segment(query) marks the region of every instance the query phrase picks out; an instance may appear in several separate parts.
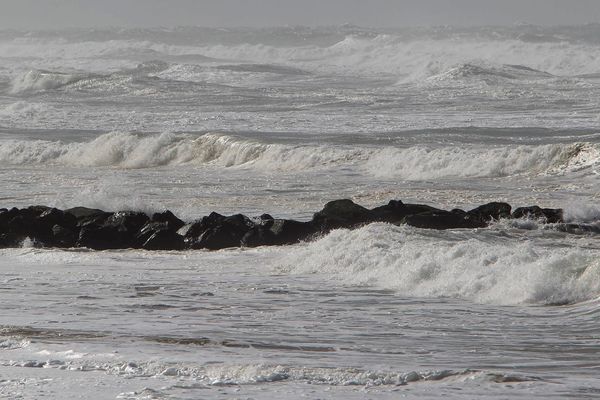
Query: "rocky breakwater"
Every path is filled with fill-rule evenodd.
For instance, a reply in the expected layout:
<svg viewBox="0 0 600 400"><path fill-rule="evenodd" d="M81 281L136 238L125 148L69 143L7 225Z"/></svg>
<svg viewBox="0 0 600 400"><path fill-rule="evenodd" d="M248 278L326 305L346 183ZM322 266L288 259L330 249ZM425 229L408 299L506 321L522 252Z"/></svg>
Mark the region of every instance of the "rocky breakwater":
<svg viewBox="0 0 600 400"><path fill-rule="evenodd" d="M600 232L597 226L589 226L564 223L562 209L549 209L536 206L518 208L513 211L509 204L497 202L486 204L469 211L456 209L448 211L421 204L406 204L398 200L392 200L386 205L368 209L346 199L328 202L309 222L275 218L267 214L252 218L241 214L226 216L214 212L196 221L187 224L169 211L149 215L134 211L107 212L102 210L79 207L63 210L42 206L33 206L25 208L0 209L0 247L19 247L26 243L34 246L64 248L83 247L98 250L130 248L152 250L206 249L215 250L232 247L249 247L292 244L313 239L334 229L358 227L373 222L384 222L398 225L403 224L426 229L471 229L487 227L491 222L501 219L529 218L556 225L559 230L573 233Z"/></svg>

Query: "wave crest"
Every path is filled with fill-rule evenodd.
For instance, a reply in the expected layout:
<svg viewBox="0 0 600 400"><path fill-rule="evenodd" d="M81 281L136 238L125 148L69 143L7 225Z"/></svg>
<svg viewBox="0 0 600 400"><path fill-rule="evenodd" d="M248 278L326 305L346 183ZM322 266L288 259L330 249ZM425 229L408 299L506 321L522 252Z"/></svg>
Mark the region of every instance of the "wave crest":
<svg viewBox="0 0 600 400"><path fill-rule="evenodd" d="M38 70L30 70L14 78L11 83L10 94L17 94L49 90L59 88L78 81L87 77L87 75L81 74L71 74L67 73Z"/></svg>
<svg viewBox="0 0 600 400"><path fill-rule="evenodd" d="M577 143L570 145L561 144L509 146L480 148L451 146L434 148L425 146L416 146L403 149L387 148L373 154L366 163L366 167L373 175L381 177L391 177L409 180L436 179L447 177L499 177L523 174L536 175L544 174L560 175L600 165L600 150L598 146L587 143Z"/></svg>
<svg viewBox="0 0 600 400"><path fill-rule="evenodd" d="M7 140L0 143L0 161L15 165L38 164L60 164L72 166L97 166L121 168L147 168L172 165L192 165L209 164L224 167L244 167L277 171L300 171L305 169L344 166L352 167L358 172L382 178L409 180L420 180L448 178L493 177L520 175L559 175L597 168L600 163L600 146L588 143L509 146L491 146L483 148L456 146L435 147L420 145L405 148L337 146L326 144L304 144L300 145L264 143L222 134L208 134L200 135L167 133L146 135L130 133L113 132L101 135L88 142L72 143L39 140L35 141Z"/></svg>
<svg viewBox="0 0 600 400"><path fill-rule="evenodd" d="M482 62L478 63L472 62L470 63L463 63L452 67L438 74L434 74L425 80L429 83L437 83L457 81L462 82L470 80L473 81L482 81L491 84L498 84L507 81L529 81L552 78L554 75L522 65L493 64Z"/></svg>
<svg viewBox="0 0 600 400"><path fill-rule="evenodd" d="M423 232L409 227L380 224L372 224L357 230L338 230L323 238L304 247L297 247L281 264L281 269L290 273L320 273L327 274L347 284L358 285L371 285L396 291L408 297L448 297L466 299L482 303L505 304L552 304L575 303L596 298L600 293L600 264L597 251L590 249L554 247L541 249L526 241L517 243L504 237L485 237L494 233L479 232L474 236L465 240L462 233L439 233Z"/></svg>

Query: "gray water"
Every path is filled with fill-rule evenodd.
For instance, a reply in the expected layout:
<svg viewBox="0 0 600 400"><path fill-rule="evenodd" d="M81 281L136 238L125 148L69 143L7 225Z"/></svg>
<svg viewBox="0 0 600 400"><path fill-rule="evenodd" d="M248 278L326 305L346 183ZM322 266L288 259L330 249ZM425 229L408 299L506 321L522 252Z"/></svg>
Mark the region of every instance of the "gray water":
<svg viewBox="0 0 600 400"><path fill-rule="evenodd" d="M439 28L376 31L349 26L325 28L284 28L259 30L190 28L116 31L0 32L0 207L42 204L65 208L80 205L105 209L170 210L189 221L211 212L260 214L307 219L327 201L344 197L366 206L382 205L392 199L468 209L488 201L507 201L515 206L563 207L569 222L600 223L600 144L600 26L577 27ZM182 399L211 398L439 398L523 397L594 398L599 394L596 321L600 288L600 247L597 236L563 234L549 223L503 220L486 229L436 232L376 223L354 231L338 230L314 242L287 247L178 252L54 250L33 248L27 240L22 248L0 250L0 395L7 398Z"/></svg>

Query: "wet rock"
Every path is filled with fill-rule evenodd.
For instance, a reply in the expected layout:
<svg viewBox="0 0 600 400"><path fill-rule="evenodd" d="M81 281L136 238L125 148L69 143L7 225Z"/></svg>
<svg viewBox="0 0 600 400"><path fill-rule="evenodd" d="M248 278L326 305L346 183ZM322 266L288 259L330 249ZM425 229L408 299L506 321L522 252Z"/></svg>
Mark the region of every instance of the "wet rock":
<svg viewBox="0 0 600 400"><path fill-rule="evenodd" d="M86 247L99 250L126 248L134 248L139 247L135 238L143 225L147 223L149 219L147 215L140 212L123 211L112 214L107 218L103 215L99 215L93 216L82 225L77 243L78 247Z"/></svg>
<svg viewBox="0 0 600 400"><path fill-rule="evenodd" d="M11 233L16 235L29 236L36 231L35 222L38 217L45 211L49 209L49 207L41 206L33 206L22 209L13 208L2 214L2 224L6 233Z"/></svg>
<svg viewBox="0 0 600 400"><path fill-rule="evenodd" d="M486 225L479 218L461 210L454 210L450 211L437 210L411 215L405 217L404 222L408 225L420 228L441 230L450 229L470 228L469 229L484 227Z"/></svg>
<svg viewBox="0 0 600 400"><path fill-rule="evenodd" d="M0 248L9 248L20 247L21 244L25 237L19 236L9 233L0 233Z"/></svg>
<svg viewBox="0 0 600 400"><path fill-rule="evenodd" d="M184 240L182 236L178 234L174 231L169 229L163 229L155 232L143 243L142 248L148 250L182 250L185 246Z"/></svg>
<svg viewBox="0 0 600 400"><path fill-rule="evenodd" d="M167 210L160 213L154 213L149 221L154 222L165 223L169 230L176 231L183 227L186 224L182 220L176 217L171 211Z"/></svg>
<svg viewBox="0 0 600 400"><path fill-rule="evenodd" d="M262 221L270 221L275 219L269 214L266 213L259 216L259 220Z"/></svg>
<svg viewBox="0 0 600 400"><path fill-rule="evenodd" d="M73 215L76 219L77 223L76 224L79 228L83 227L87 225L100 225L106 221L113 213L107 212L102 210L86 208L87 207L77 207L66 210L64 212Z"/></svg>
<svg viewBox="0 0 600 400"><path fill-rule="evenodd" d="M203 217L202 219L191 224L187 228L184 235L187 241L191 241L195 240L206 231L210 229L215 227L220 224L224 221L226 217L222 215L215 212L213 212L207 216Z"/></svg>
<svg viewBox="0 0 600 400"><path fill-rule="evenodd" d="M241 242L243 246L253 247L267 245L281 245L294 244L307 239L318 231L312 223L281 219L273 219L262 225L257 225L245 234Z"/></svg>
<svg viewBox="0 0 600 400"><path fill-rule="evenodd" d="M76 226L77 222L76 218L72 215L56 208L52 208L43 212L34 220L29 237L39 242L45 247L72 247L75 243L74 239L76 236L74 232L78 230Z"/></svg>
<svg viewBox="0 0 600 400"><path fill-rule="evenodd" d="M78 234L76 234L74 230L61 225L56 224L52 228L52 235L51 240L44 243L45 247L49 247L70 248L75 246L77 240Z"/></svg>
<svg viewBox="0 0 600 400"><path fill-rule="evenodd" d="M313 215L312 224L320 230L325 232L337 228L348 228L374 221L376 216L372 211L359 205L348 199L336 200L327 203L322 210Z"/></svg>
<svg viewBox="0 0 600 400"><path fill-rule="evenodd" d="M140 212L126 211L120 211L113 214L106 220L105 224L108 225L122 227L129 232L134 233L138 231L149 221L149 217L144 213Z"/></svg>
<svg viewBox="0 0 600 400"><path fill-rule="evenodd" d="M551 209L534 206L517 208L512 214L510 204L497 202L485 204L467 212L458 209L447 211L420 204L406 204L399 200L392 200L386 205L369 210L347 199L330 201L308 222L274 218L268 214L252 219L240 214L229 216L212 213L198 221L187 225L168 210L148 217L145 213L126 211L111 213L102 210L83 207L76 207L64 211L44 206L33 206L21 209L15 208L0 208L0 247L17 247L24 242L51 247L87 247L98 250L107 249L140 248L151 250L179 250L184 248L216 250L229 247L248 246L287 245L310 239L336 228L351 228L377 221L399 224L403 223L420 228L435 229L478 228L487 226L491 221L503 218L534 218L557 224L556 230L577 234L600 234L600 224L564 224L562 209Z"/></svg>
<svg viewBox="0 0 600 400"><path fill-rule="evenodd" d="M531 206L527 207L520 207L514 210L511 217L516 219L523 218L536 219L541 220L547 223L560 223L564 222L563 217L563 210L561 209L540 208L539 206Z"/></svg>
<svg viewBox="0 0 600 400"><path fill-rule="evenodd" d="M52 229L54 225L59 224L70 229L74 227L75 219L71 216L65 215L63 211L57 209L44 206L34 206L22 209L13 208L0 213L0 234L4 235L3 243L10 245L17 241L21 241L27 237L41 245L54 246L52 242L53 233Z"/></svg>
<svg viewBox="0 0 600 400"><path fill-rule="evenodd" d="M68 209L64 210L65 213L68 213L72 215L77 219L79 219L97 215L102 214L106 214L106 212L102 210L98 209L94 209L85 207L75 207Z"/></svg>
<svg viewBox="0 0 600 400"><path fill-rule="evenodd" d="M371 210L375 221L386 222L394 224L401 224L406 216L430 212L441 212L445 211L430 206L418 204L406 204L399 200L392 200L386 205L378 207Z"/></svg>
<svg viewBox="0 0 600 400"><path fill-rule="evenodd" d="M43 227L43 229L47 229L50 230L56 225L69 229L73 229L77 226L77 221L76 217L71 214L61 210L55 208L51 208L41 213L37 219L37 223Z"/></svg>
<svg viewBox="0 0 600 400"><path fill-rule="evenodd" d="M160 231L166 230L166 231L170 230L168 224L164 222L153 222L151 221L146 224L137 232L135 236L135 240L138 246L142 247L143 245L151 236Z"/></svg>
<svg viewBox="0 0 600 400"><path fill-rule="evenodd" d="M188 231L186 235L186 243L190 248L197 249L205 249L216 250L225 248L241 246L242 239L255 225L249 218L241 214L238 214L227 217L214 213L202 219L196 226L192 226ZM197 237L195 236L198 232L202 232Z"/></svg>
<svg viewBox="0 0 600 400"><path fill-rule="evenodd" d="M468 213L472 218L476 218L486 224L494 220L498 220L502 218L511 218L511 207L509 204L501 202L492 202L478 207L472 210L468 211Z"/></svg>

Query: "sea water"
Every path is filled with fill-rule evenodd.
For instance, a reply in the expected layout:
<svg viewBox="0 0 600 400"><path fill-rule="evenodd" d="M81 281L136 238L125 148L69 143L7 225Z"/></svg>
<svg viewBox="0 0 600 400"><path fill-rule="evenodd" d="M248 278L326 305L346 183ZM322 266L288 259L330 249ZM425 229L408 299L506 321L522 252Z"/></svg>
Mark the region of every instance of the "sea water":
<svg viewBox="0 0 600 400"><path fill-rule="evenodd" d="M328 201L345 197L370 208L395 199L464 210L491 201L506 201L515 206L563 207L567 221L600 225L600 25L543 28L532 26L374 30L346 25L326 28L220 29L196 28L107 30L0 31L0 208L40 204L64 208L82 205L112 211L129 209L151 212L169 209L188 222L212 212L308 219ZM539 220L499 221L485 229L434 231L377 223L354 230L337 230L312 242L283 247L172 252L63 250L38 248L29 240L20 249L0 249L0 396L8 398L121 399L276 398L595 398L600 395L600 333L600 242L597 236L566 234Z"/></svg>

